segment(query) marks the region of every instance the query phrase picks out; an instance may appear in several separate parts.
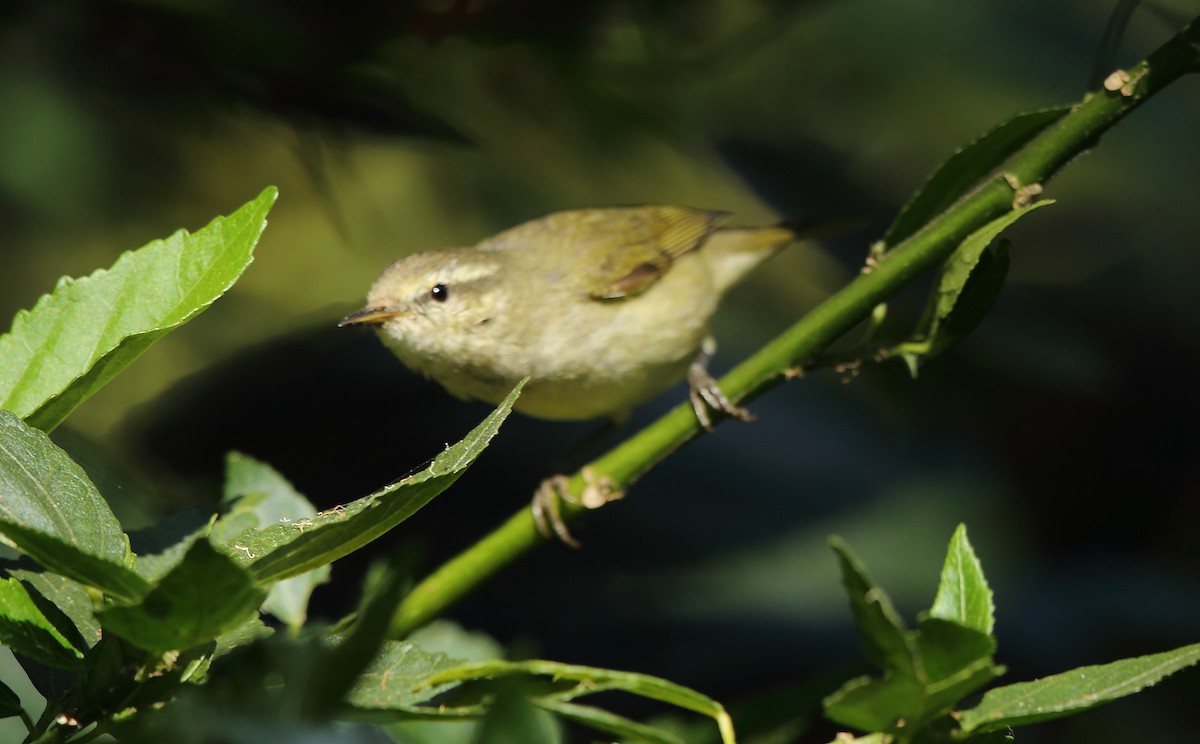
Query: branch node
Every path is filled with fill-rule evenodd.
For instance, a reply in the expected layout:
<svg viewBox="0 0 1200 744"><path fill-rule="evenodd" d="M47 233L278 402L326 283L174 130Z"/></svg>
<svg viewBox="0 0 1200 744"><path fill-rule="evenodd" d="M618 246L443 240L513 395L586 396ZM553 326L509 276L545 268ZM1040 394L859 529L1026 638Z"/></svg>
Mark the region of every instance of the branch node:
<svg viewBox="0 0 1200 744"><path fill-rule="evenodd" d="M1011 173L1004 173L1003 177L1006 182L1014 191L1014 197L1012 201L1012 209L1016 210L1027 206L1032 202L1033 198L1043 193L1044 189L1041 183L1033 183L1025 185L1021 185L1019 178L1015 175Z"/></svg>

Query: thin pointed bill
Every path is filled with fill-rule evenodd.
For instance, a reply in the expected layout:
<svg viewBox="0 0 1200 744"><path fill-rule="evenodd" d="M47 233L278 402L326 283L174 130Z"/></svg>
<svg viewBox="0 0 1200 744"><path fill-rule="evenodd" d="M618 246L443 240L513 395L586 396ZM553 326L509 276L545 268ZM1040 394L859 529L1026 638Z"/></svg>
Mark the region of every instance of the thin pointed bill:
<svg viewBox="0 0 1200 744"><path fill-rule="evenodd" d="M338 323L338 327L358 325L378 325L405 314L403 311L394 310L382 307L367 307L345 317Z"/></svg>

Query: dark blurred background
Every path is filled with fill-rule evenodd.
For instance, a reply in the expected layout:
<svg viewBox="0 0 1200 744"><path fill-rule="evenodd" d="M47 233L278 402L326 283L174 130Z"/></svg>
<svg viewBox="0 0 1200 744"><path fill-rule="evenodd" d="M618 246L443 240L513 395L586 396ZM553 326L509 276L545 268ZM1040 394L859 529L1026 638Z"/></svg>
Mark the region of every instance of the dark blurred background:
<svg viewBox="0 0 1200 744"><path fill-rule="evenodd" d="M274 184L281 193L254 263L231 292L196 321L168 337L74 414L55 438L83 461L130 529L190 504L216 505L224 452L235 448L272 463L321 508L361 496L415 467L470 429L488 409L455 400L405 370L368 334L334 328L388 262L407 251L470 243L526 219L568 207L666 202L732 211L743 224L830 214L861 216L865 228L826 245L789 251L732 293L716 323L718 371L747 355L857 273L869 245L938 162L977 135L1021 110L1079 100L1094 67L1129 65L1159 44L1197 12L1194 0L1161 1L1137 11L1114 58L1100 51L1112 2L786 0L446 0L324 3L275 0L11 1L0 12L0 318L32 305L63 274L80 276L177 227L196 229ZM944 548L957 522L965 522L997 595L999 655L1013 681L1200 641L1196 364L1200 349L1200 82L1185 79L1140 109L1047 188L1058 203L1013 228L1011 283L978 331L911 381L899 364L867 368L851 380L823 372L776 389L753 403L757 424L727 424L662 465L579 530L583 551L548 544L469 597L451 616L529 655L654 673L758 711L768 723L815 716L815 701L861 660L826 536L844 534L909 618L931 603ZM457 486L371 549L413 551L430 570L526 503L535 485L588 426L516 418ZM1018 741L1184 741L1194 734L1198 674L1081 717L1018 732ZM335 619L352 604L366 556L334 565L334 582L314 595L314 614ZM683 398L682 388L636 414L634 427ZM828 741L832 728L787 725L799 741ZM894 303L893 316L913 318L923 299L916 291Z"/></svg>

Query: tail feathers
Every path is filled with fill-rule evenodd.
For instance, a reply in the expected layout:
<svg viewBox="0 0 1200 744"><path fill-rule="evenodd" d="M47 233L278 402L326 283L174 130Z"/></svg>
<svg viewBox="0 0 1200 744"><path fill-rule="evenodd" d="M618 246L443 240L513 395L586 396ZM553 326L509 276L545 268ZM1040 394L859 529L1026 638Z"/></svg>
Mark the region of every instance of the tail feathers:
<svg viewBox="0 0 1200 744"><path fill-rule="evenodd" d="M825 239L849 233L862 226L863 221L838 217L789 221L770 226L742 228L721 228L714 232L704 250L709 262L716 289L720 292L724 291L781 248L798 240Z"/></svg>

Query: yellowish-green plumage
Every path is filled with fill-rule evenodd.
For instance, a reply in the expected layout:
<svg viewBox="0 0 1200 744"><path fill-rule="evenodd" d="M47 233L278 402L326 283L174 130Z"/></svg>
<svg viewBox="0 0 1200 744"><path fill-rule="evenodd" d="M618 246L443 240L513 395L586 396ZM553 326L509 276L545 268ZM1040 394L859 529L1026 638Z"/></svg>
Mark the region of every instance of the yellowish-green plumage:
<svg viewBox="0 0 1200 744"><path fill-rule="evenodd" d="M455 396L497 403L524 377L530 378L515 407L528 415L550 419L618 418L683 377L701 349L720 297L745 274L797 235L785 227L723 228L725 214L672 206L565 210L519 225L469 248L430 251L404 257L388 267L370 290L367 307L343 323L377 323L381 337L405 365L437 381Z"/></svg>

